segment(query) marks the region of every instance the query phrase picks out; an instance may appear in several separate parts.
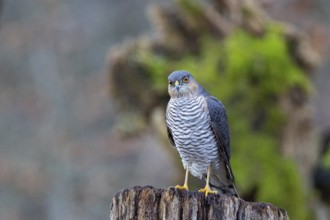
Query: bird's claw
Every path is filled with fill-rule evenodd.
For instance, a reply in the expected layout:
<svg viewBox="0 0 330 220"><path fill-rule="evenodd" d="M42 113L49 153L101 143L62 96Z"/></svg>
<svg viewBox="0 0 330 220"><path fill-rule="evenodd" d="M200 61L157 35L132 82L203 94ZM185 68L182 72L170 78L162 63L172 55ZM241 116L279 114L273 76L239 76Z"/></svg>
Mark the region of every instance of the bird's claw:
<svg viewBox="0 0 330 220"><path fill-rule="evenodd" d="M174 187L180 190L187 190L188 191L189 190L187 185L179 186L181 185L177 185Z"/></svg>
<svg viewBox="0 0 330 220"><path fill-rule="evenodd" d="M218 192L216 190L212 190L208 187L207 186L204 188L197 191L200 192L205 193L206 198L210 192L210 194L215 194Z"/></svg>

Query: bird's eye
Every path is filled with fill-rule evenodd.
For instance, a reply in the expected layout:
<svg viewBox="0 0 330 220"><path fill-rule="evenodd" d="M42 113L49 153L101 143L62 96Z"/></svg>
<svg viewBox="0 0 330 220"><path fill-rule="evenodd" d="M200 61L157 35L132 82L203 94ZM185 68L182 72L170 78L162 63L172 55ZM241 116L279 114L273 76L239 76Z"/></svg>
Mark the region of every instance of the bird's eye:
<svg viewBox="0 0 330 220"><path fill-rule="evenodd" d="M173 85L173 81L169 80L168 83L169 85Z"/></svg>
<svg viewBox="0 0 330 220"><path fill-rule="evenodd" d="M186 83L190 82L189 81L189 77L187 76L183 78L183 82Z"/></svg>

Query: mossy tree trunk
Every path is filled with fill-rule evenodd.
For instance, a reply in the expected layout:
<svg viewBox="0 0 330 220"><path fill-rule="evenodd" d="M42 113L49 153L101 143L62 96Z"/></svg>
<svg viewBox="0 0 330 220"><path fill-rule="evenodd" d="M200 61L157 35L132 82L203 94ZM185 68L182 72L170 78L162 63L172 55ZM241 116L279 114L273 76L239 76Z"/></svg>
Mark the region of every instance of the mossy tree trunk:
<svg viewBox="0 0 330 220"><path fill-rule="evenodd" d="M150 123L162 136L166 142L166 150L169 146L164 118L166 106L168 99L166 79L171 71L183 69L191 72L210 93L220 99L226 106L230 125L232 154L231 163L233 167L237 185L241 195L252 200L260 200L274 202L284 207L293 219L308 219L310 214L309 195L312 189L311 172L317 160L317 145L310 99L311 93L310 73L316 68L320 60L306 36L291 25L272 20L263 9L258 0L212 0L200 5L197 1L179 0L171 7L155 5L149 7L149 13L155 32L152 36L145 36L124 44L109 53L109 62L110 88L122 115L127 111L137 112L146 124ZM139 127L133 124L135 120L130 120L129 128ZM156 114L160 116L160 120L154 120ZM162 112L158 111L159 106Z"/></svg>
<svg viewBox="0 0 330 220"><path fill-rule="evenodd" d="M244 219L263 220L267 219L282 220L289 219L286 211L267 203L248 202L238 198L212 194L205 197L203 193L182 191L171 187L169 190L159 189L149 186L142 187L136 186L137 187L128 188L121 191L116 194L113 199L110 208L110 220L125 219L180 219L235 219L239 220Z"/></svg>

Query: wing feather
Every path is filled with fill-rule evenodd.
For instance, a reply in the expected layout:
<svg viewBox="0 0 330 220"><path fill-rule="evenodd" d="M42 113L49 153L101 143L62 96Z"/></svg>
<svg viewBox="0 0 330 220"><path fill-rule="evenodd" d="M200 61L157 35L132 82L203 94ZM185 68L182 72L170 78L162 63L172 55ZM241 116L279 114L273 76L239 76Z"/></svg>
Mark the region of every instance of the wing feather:
<svg viewBox="0 0 330 220"><path fill-rule="evenodd" d="M224 168L226 171L225 175L227 180L223 179L219 182L227 182L228 186L233 189L233 195L236 195L238 198L238 194L234 183L235 181L233 173L230 164L230 136L228 123L227 114L224 106L219 100L212 96L207 96L206 99L208 107L210 118L211 129L212 129L217 141L218 150L220 158L220 164L223 164ZM216 174L216 177L211 177L211 181L215 178L214 182L219 178L217 175L220 175L220 180L222 174Z"/></svg>
<svg viewBox="0 0 330 220"><path fill-rule="evenodd" d="M230 136L228 123L227 114L224 106L219 100L212 96L207 96L206 99L208 107L209 113L211 119L210 124L211 122L211 127L216 137L218 143L218 147L220 151L220 152L224 152L225 155L227 160L229 161L230 157Z"/></svg>

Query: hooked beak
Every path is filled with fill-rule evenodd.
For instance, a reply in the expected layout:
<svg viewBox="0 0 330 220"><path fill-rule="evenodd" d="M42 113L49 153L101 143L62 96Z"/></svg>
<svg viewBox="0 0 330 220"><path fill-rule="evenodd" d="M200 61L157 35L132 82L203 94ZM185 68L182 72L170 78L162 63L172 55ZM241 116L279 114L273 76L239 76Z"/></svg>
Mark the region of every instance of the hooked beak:
<svg viewBox="0 0 330 220"><path fill-rule="evenodd" d="M180 84L178 80L176 80L175 83L175 87L178 92L180 88Z"/></svg>

